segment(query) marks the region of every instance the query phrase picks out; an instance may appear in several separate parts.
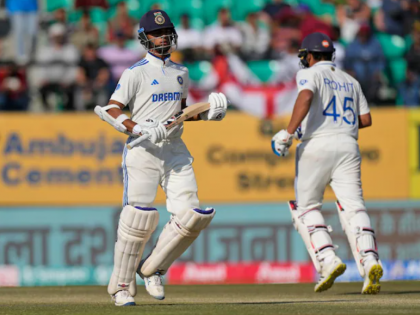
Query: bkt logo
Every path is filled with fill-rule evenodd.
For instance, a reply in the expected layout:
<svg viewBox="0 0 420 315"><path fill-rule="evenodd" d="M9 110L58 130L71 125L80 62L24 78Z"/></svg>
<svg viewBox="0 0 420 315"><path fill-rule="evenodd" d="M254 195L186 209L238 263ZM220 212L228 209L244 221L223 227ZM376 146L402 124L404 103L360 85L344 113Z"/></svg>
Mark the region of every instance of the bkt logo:
<svg viewBox="0 0 420 315"><path fill-rule="evenodd" d="M152 97L152 102L157 102L170 101L174 101L181 100L182 94L183 93L177 92L170 92L168 93L153 94Z"/></svg>

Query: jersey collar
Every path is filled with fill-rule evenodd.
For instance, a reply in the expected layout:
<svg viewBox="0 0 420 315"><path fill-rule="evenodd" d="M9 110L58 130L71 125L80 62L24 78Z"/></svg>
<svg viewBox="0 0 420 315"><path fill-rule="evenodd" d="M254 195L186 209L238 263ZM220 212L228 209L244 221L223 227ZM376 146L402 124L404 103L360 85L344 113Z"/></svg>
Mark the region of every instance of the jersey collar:
<svg viewBox="0 0 420 315"><path fill-rule="evenodd" d="M145 58L146 59L152 64L157 66L162 67L168 66L168 65L170 61L170 55L163 60L149 52L148 52Z"/></svg>
<svg viewBox="0 0 420 315"><path fill-rule="evenodd" d="M316 63L313 67L320 66L331 66L336 67L336 64L331 61L320 61Z"/></svg>

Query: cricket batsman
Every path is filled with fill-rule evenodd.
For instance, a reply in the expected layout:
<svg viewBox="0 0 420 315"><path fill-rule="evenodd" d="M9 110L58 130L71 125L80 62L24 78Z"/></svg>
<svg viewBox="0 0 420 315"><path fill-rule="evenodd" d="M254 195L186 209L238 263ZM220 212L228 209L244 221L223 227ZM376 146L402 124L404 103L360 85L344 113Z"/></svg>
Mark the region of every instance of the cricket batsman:
<svg viewBox="0 0 420 315"><path fill-rule="evenodd" d="M359 84L354 78L337 68L333 62L335 49L330 38L322 33L312 33L304 39L299 54L300 62L304 69L299 71L296 79L299 92L288 127L275 135L272 140L273 152L281 157L287 155L294 137L302 140L296 149L296 167L295 188L296 202L289 203L295 227L301 235L317 271L321 275L315 287L315 292L321 292L330 288L337 277L344 273L346 266L335 253L335 247L330 236L331 228L326 225L321 211L325 186L330 184L338 200L337 205L340 221L349 241L359 271L364 280L362 294L377 294L380 290L380 279L384 273L380 262L374 232L365 206L361 184L361 157L358 144L358 130L373 125L367 102Z"/></svg>
<svg viewBox="0 0 420 315"><path fill-rule="evenodd" d="M122 163L124 179L123 208L120 216L114 255L114 267L108 287L108 292L117 306L135 305L134 297L136 293L136 271L144 279L147 292L155 298L161 300L165 298L161 276L165 275L172 263L183 254L198 236L211 222L215 214L214 208L201 209L197 195L197 185L192 165L193 159L181 138L184 126L180 125L167 131L163 123L185 108L189 82L188 68L170 61L170 53L176 49L177 41L177 34L168 14L161 10L152 10L143 15L139 24L138 36L141 44L148 52L146 57L129 68L125 70L107 106L101 107L99 115L118 130L129 134L128 143L140 135L149 135L149 140L141 143L131 150L125 146ZM171 214L171 218L162 231L152 252L141 261L145 245L158 225L159 215L157 209L153 207L158 185L162 186L167 198L167 209ZM226 97L221 93L211 93L209 97L210 109L190 120L220 121L225 117L228 103ZM132 118L127 117L121 110L128 105Z"/></svg>

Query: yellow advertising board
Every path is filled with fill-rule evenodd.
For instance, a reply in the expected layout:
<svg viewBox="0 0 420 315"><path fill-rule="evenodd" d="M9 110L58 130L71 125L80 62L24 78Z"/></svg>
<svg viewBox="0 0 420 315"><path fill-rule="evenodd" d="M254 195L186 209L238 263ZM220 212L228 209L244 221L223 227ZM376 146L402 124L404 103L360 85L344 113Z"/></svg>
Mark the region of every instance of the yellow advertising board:
<svg viewBox="0 0 420 315"><path fill-rule="evenodd" d="M36 115L1 114L0 119L0 205L99 205L120 204L122 199L122 185L121 154L126 136L119 133L92 114ZM265 122L241 113L230 113L223 122L186 122L183 138L195 159L193 166L197 177L200 200L207 203L216 202L267 202L282 201L294 198L294 146L289 157L279 158L272 153L270 140L273 132L286 127L286 118ZM362 180L366 199L407 199L409 194L407 122L409 114L403 110L377 110L373 112L374 127L361 131L360 142L363 157L362 170ZM160 188L155 202L164 203L166 198ZM327 188L326 199L333 199L332 191Z"/></svg>
<svg viewBox="0 0 420 315"><path fill-rule="evenodd" d="M420 110L411 110L409 116L409 156L410 178L410 197L418 199L420 198Z"/></svg>
<svg viewBox="0 0 420 315"><path fill-rule="evenodd" d="M243 114L229 115L223 122L204 125L197 123L186 127L187 131L184 138L195 159L194 167L197 175L200 199L207 201L213 200L227 202L236 201L251 202L274 201L294 199L295 145L287 158L279 158L272 153L270 145L273 130L277 131L286 127L287 119L279 119L272 122L264 122ZM395 110L381 109L372 111L373 121L373 126L360 131L359 141L362 157L362 181L365 199L408 199L409 191L407 123L408 115L405 110ZM325 198L333 201L334 197L331 189L327 188Z"/></svg>

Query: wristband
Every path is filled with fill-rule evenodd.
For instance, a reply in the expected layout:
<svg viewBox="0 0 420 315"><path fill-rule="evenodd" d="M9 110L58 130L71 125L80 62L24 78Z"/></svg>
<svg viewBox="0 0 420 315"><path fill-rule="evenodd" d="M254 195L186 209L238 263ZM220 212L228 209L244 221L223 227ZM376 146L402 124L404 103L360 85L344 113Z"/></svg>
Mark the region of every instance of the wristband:
<svg viewBox="0 0 420 315"><path fill-rule="evenodd" d="M122 122L130 118L126 115L124 114L120 114L122 115L119 115L116 119L117 122L121 124Z"/></svg>

